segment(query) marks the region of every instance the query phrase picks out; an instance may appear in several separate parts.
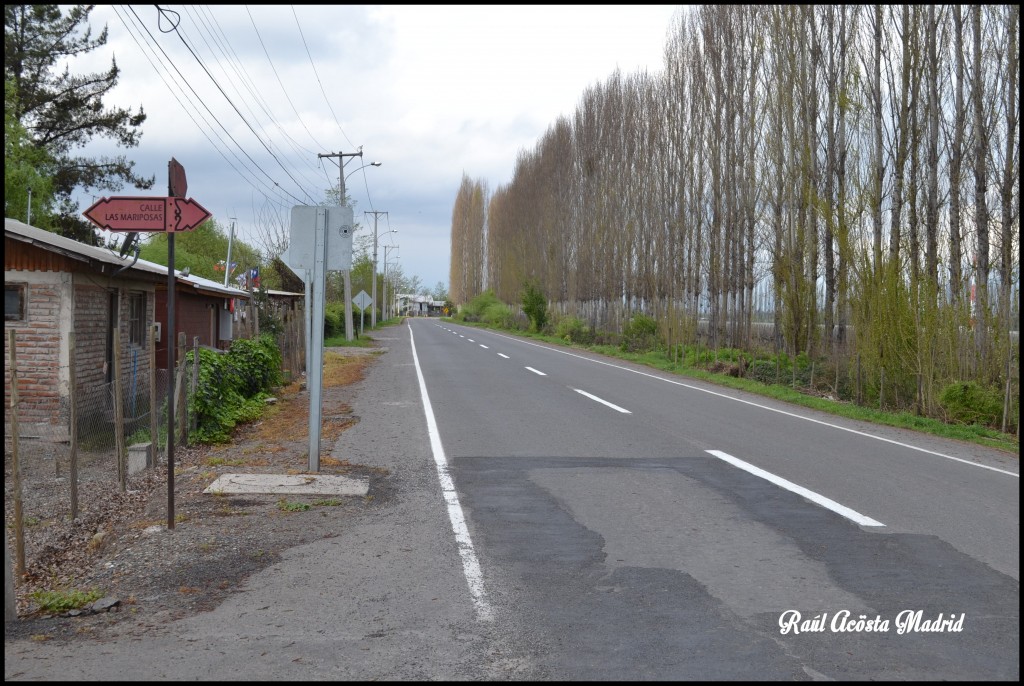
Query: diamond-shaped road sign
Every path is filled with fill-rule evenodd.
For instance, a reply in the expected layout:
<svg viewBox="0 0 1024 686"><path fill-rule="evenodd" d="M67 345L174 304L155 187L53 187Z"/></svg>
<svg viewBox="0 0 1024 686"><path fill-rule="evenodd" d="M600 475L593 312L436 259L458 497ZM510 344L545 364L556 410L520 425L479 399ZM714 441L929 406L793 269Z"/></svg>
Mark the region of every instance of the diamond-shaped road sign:
<svg viewBox="0 0 1024 686"><path fill-rule="evenodd" d="M352 298L352 302L361 310L364 310L373 304L373 299L362 289L357 295Z"/></svg>

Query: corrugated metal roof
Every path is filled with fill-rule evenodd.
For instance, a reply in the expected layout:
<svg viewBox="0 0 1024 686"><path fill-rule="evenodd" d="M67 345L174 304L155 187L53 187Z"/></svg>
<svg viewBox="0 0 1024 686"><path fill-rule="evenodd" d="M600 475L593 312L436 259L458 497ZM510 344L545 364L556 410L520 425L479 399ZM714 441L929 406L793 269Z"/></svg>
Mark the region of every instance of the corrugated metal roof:
<svg viewBox="0 0 1024 686"><path fill-rule="evenodd" d="M11 218L5 218L5 235L61 252L71 253L120 267L131 262L130 258L121 258L106 248L91 246L27 224ZM131 269L165 275L167 274L167 266L158 265L140 259Z"/></svg>
<svg viewBox="0 0 1024 686"><path fill-rule="evenodd" d="M234 298L243 298L248 299L249 293L241 289L223 285L223 284L206 278L193 275L183 276L179 270L176 270L176 274L180 280L191 283L198 289L201 288L204 290L218 292ZM166 273L166 267L163 272Z"/></svg>
<svg viewBox="0 0 1024 686"><path fill-rule="evenodd" d="M5 235L63 253L71 253L120 267L130 265L127 271L135 270L167 276L167 266L140 259L133 264L130 257L122 258L107 248L91 246L27 224L11 218L5 218ZM175 269L175 276L180 283L190 284L195 288L220 293L228 297L248 299L249 295L246 291L232 287L205 278L192 275L184 276L182 271Z"/></svg>

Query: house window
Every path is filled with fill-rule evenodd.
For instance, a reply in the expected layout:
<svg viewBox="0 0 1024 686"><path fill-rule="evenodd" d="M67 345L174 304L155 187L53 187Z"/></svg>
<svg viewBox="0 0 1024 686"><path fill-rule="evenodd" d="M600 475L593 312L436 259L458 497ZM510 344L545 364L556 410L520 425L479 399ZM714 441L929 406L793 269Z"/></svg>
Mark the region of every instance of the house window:
<svg viewBox="0 0 1024 686"><path fill-rule="evenodd" d="M27 290L25 285L9 285L5 284L5 321L25 321L26 308Z"/></svg>
<svg viewBox="0 0 1024 686"><path fill-rule="evenodd" d="M128 319L129 343L140 346L145 345L146 293L131 293L129 296L129 315Z"/></svg>

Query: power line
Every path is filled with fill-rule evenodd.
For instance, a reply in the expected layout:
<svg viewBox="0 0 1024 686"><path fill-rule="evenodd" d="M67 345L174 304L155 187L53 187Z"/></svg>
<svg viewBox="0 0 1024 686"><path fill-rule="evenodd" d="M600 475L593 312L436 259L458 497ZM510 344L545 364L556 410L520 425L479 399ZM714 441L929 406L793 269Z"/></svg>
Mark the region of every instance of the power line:
<svg viewBox="0 0 1024 686"><path fill-rule="evenodd" d="M168 31L160 30L165 33L174 32L189 51L200 66L256 138L292 181L301 190L302 186L263 140L220 85L200 58L178 30L177 24L172 24ZM157 6L162 18L167 11ZM313 201L312 197L303 190L309 200ZM296 197L291 196L301 203L302 201Z"/></svg>
<svg viewBox="0 0 1024 686"><path fill-rule="evenodd" d="M340 124L327 96L322 83L318 74L299 22L298 18L293 5L292 10L303 44L305 48L322 94L335 121L339 129L352 148L358 147L349 140L347 135Z"/></svg>
<svg viewBox="0 0 1024 686"><path fill-rule="evenodd" d="M234 165L217 144L210 136L201 124L196 119L184 104L187 103L193 107L195 107L191 99L187 97L175 98L186 113L193 121L199 130L217 151L225 160L241 177L252 185L271 202L275 202L275 200L269 196L261 189L255 185L263 183L255 174L252 170L247 168L244 162L233 151L232 153L246 171L254 177L252 181ZM167 86L169 91L173 91L176 88L185 95L178 81L172 78L168 80L147 53L142 42L136 37L132 27L118 11L114 8L115 13L125 26L129 34L139 47L144 56ZM156 46L164 55L170 61L167 55L155 40L136 13L129 6L129 9L141 28L149 34L152 44ZM254 166L262 172L274 185L278 192L284 192L273 178L268 175L250 156L249 158ZM213 113L207 110L217 123L223 128L223 126ZM232 137L232 141L240 149L242 148ZM203 116L196 107L195 109L201 119ZM221 144L228 148L226 144L221 138ZM274 188L269 189L272 195L275 191ZM181 78L187 84L187 79ZM205 102L202 106L206 107ZM215 131L213 135L217 135ZM209 126L209 121L206 125ZM231 133L228 133L229 138Z"/></svg>

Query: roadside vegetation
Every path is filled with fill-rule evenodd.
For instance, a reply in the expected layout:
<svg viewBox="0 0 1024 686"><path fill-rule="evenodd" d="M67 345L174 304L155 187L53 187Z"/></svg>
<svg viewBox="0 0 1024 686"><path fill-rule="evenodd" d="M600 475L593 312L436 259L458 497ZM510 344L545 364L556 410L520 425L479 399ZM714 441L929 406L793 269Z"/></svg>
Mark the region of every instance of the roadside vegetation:
<svg viewBox="0 0 1024 686"><path fill-rule="evenodd" d="M461 308L449 321L504 331L552 344L589 351L629 361L674 374L745 391L848 418L919 431L943 437L961 440L1016 453L1020 451L1018 435L1000 431L1004 400L997 390L971 382L948 383L941 395L942 416L932 418L913 411L879 408L880 398L862 388L859 397L854 369L837 369L827 356L813 358L804 352L794 357L786 353L760 349L745 351L734 348L714 348L700 344L667 344L661 327L655 319L641 313L634 314L621 333L598 330L574 316L562 316L549 312L542 318L519 312L499 301L492 291L485 291ZM1017 422L1015 413L1011 426L1016 430ZM524 287L523 296L529 296L530 288Z"/></svg>

